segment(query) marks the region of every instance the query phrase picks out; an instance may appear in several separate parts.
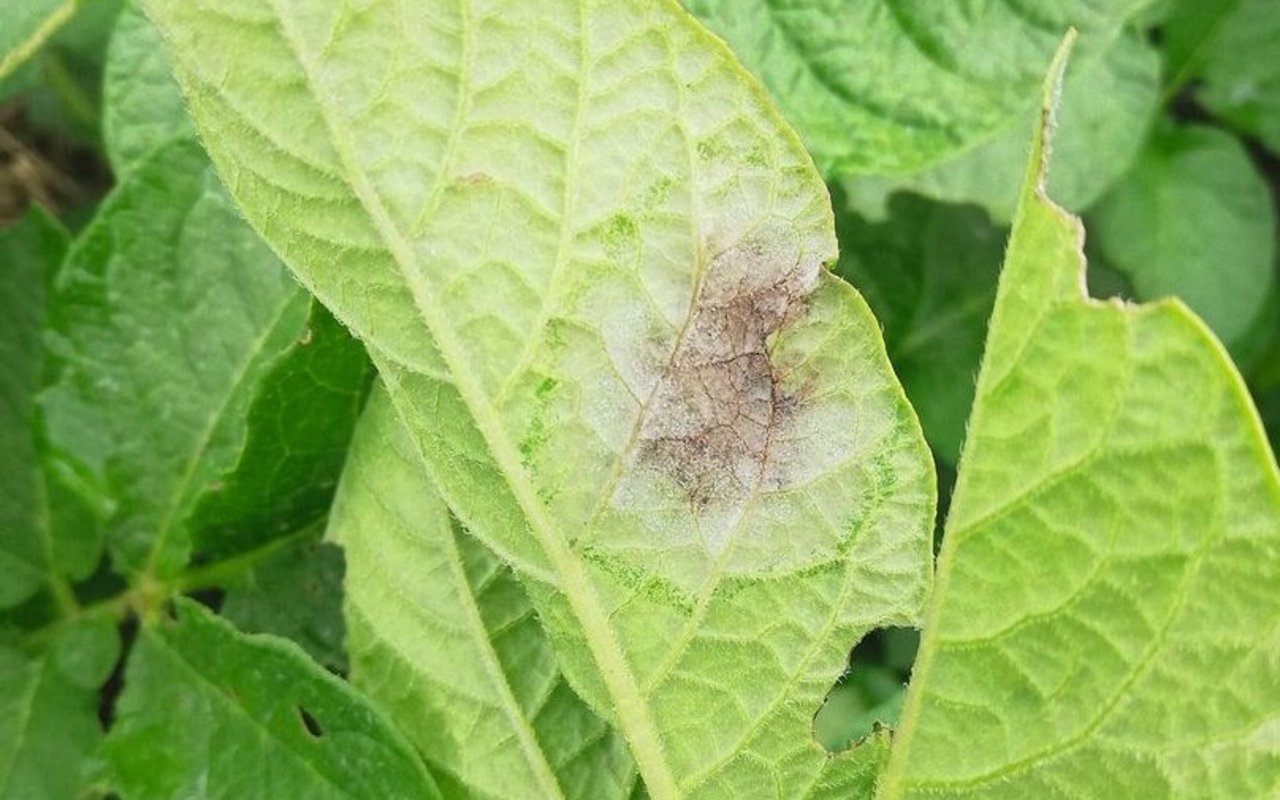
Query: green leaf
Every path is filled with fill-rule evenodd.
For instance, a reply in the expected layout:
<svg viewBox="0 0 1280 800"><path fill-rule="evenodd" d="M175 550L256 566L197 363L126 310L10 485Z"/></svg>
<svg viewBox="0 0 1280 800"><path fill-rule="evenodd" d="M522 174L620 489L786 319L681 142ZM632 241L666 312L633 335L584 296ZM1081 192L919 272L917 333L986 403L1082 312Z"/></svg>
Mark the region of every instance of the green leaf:
<svg viewBox="0 0 1280 800"><path fill-rule="evenodd" d="M256 384L254 397L244 417L245 434L237 461L209 486L193 508L188 522L197 550L206 557L223 558L252 548L266 538L286 536L305 524L322 518L328 509L374 371L364 350L322 306L312 301L306 321L297 338Z"/></svg>
<svg viewBox="0 0 1280 800"><path fill-rule="evenodd" d="M0 609L21 603L46 583L53 568L54 547L50 525L44 473L36 437L34 399L44 359L40 333L46 298L46 289L68 246L68 234L44 212L34 206L20 222L0 232L0 344L0 485L5 488L0 494Z"/></svg>
<svg viewBox="0 0 1280 800"><path fill-rule="evenodd" d="M1159 96L1160 57L1157 51L1137 34L1125 34L1097 60L1075 61L1064 82L1060 134L1055 138L1055 168L1048 178L1050 191L1065 208L1078 211L1089 207L1130 168L1147 138ZM883 217L886 199L892 191L907 190L946 202L979 204L1001 223L1011 221L1017 203L1030 133L1040 122L1038 103L1028 103L1015 118L1028 124L1014 124L974 148L922 172L904 177L853 176L845 182L856 206L873 217Z"/></svg>
<svg viewBox="0 0 1280 800"><path fill-rule="evenodd" d="M841 251L838 272L862 291L882 325L890 359L918 415L935 455L950 464L956 464L973 398L975 381L986 333L986 322L993 305L1006 232L995 227L980 209L939 203L910 194L895 194L890 201L888 219L879 223L870 223L846 208L844 192L834 191Z"/></svg>
<svg viewBox="0 0 1280 800"><path fill-rule="evenodd" d="M103 136L107 155L115 172L119 175L156 147L176 138L194 139L195 133L185 112L179 90L172 76L159 34L134 0L130 0L120 14L108 49L103 80Z"/></svg>
<svg viewBox="0 0 1280 800"><path fill-rule="evenodd" d="M1085 62L1107 51L1125 21L1149 0L1021 0L1015 3L984 0L964 4L894 0L687 0L686 5L732 46L748 67L766 84L827 175L848 172L897 175L918 171L978 145L1025 118L1021 114L1034 104L1042 70L1062 35L1073 26L1081 32L1080 71L1086 71ZM1025 137L1002 147L1024 153Z"/></svg>
<svg viewBox="0 0 1280 800"><path fill-rule="evenodd" d="M1082 291L1081 225L1047 199L1042 190L1047 133L1038 134L994 309L976 400L938 565L938 581L890 763L880 787L880 798L1189 797L1273 797L1280 788L1280 692L1275 630L1280 604L1280 476L1242 382L1219 343L1187 308L1173 299L1139 307L1089 300ZM1050 109L1059 65L1045 90Z"/></svg>
<svg viewBox="0 0 1280 800"><path fill-rule="evenodd" d="M890 370L874 319L857 293L821 268L836 256L827 192L799 142L727 50L671 2L551 2L507 7L500 12L376 2L363 11L310 9L288 3L157 1L146 6L161 29L200 134L246 216L335 314L365 340L436 486L464 525L518 572L575 690L626 737L650 796L732 796L770 785L782 797L828 796L867 779L876 750L831 759L812 737L811 719L858 637L878 624L914 625L928 588L934 477L917 423Z"/></svg>
<svg viewBox="0 0 1280 800"><path fill-rule="evenodd" d="M344 548L348 567L346 611L349 622L353 682L390 713L413 741L450 797L503 798L627 798L637 778L624 741L582 703L566 683L526 596L511 573L473 537L456 531L448 510L424 472L420 458L384 392L376 393L357 434L327 534Z"/></svg>
<svg viewBox="0 0 1280 800"><path fill-rule="evenodd" d="M439 798L439 791L406 741L352 687L324 671L294 645L271 636L245 636L191 600L175 601L176 619L162 619L143 627L130 657L114 723L102 749L108 784L124 797L161 798L321 798Z"/></svg>
<svg viewBox="0 0 1280 800"><path fill-rule="evenodd" d="M1155 135L1127 177L1088 215L1095 242L1110 265L1127 275L1140 300L1172 295L1182 298L1234 350L1260 313L1275 280L1276 238L1276 208L1268 185L1253 164L1246 149L1232 136L1205 126L1165 128Z"/></svg>
<svg viewBox="0 0 1280 800"><path fill-rule="evenodd" d="M1170 91L1176 91L1188 78L1200 78L1194 96L1215 115L1244 132L1256 137L1274 153L1280 154L1280 17L1272 0L1176 0L1162 30L1173 78Z"/></svg>
<svg viewBox="0 0 1280 800"><path fill-rule="evenodd" d="M47 652L34 658L6 644L0 644L0 796L8 798L38 798L48 800L79 797L87 762L103 736L97 716L99 685L106 680L119 654L119 641L114 625L104 620L86 620L67 629Z"/></svg>
<svg viewBox="0 0 1280 800"><path fill-rule="evenodd" d="M0 80L9 75L39 50L75 13L78 0L23 0L5 9L4 23L0 28Z"/></svg>
<svg viewBox="0 0 1280 800"><path fill-rule="evenodd" d="M169 578L185 565L193 546L218 557L296 530L325 510L359 408L368 368L358 345L308 298L254 233L242 223L194 143L177 142L157 150L128 173L73 248L51 299L48 339L56 374L42 401L52 441L84 470L114 506L109 540L116 568L123 574Z"/></svg>
<svg viewBox="0 0 1280 800"><path fill-rule="evenodd" d="M347 672L347 660L344 648L343 597L343 581L345 566L342 550L331 544L316 541L314 536L306 536L299 541L227 580L220 613L240 629L250 633L268 633L290 639L301 646L318 663L340 674Z"/></svg>

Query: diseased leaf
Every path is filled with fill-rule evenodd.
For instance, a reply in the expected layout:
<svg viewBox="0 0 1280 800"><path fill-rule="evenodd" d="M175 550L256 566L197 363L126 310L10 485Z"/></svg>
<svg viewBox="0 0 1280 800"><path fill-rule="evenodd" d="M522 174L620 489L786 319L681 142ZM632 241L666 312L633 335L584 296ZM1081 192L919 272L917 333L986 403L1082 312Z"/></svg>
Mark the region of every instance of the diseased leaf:
<svg viewBox="0 0 1280 800"><path fill-rule="evenodd" d="M108 48L103 80L103 136L107 155L115 172L120 175L154 148L177 138L194 139L195 133L183 107L180 92L172 77L161 39L135 0L130 0L121 11Z"/></svg>
<svg viewBox="0 0 1280 800"><path fill-rule="evenodd" d="M182 599L175 601L176 619L162 619L142 628L125 672L125 688L116 706L116 720L102 748L108 786L127 798L256 798L320 800L324 798L439 798L440 793L406 741L350 686L324 671L294 645L276 637L243 635L194 602Z"/></svg>
<svg viewBox="0 0 1280 800"><path fill-rule="evenodd" d="M44 474L36 436L34 399L44 358L39 333L44 311L47 285L68 247L68 234L44 212L34 206L20 222L0 232L0 381L0 507L0 609L19 604L46 583L55 565Z"/></svg>
<svg viewBox="0 0 1280 800"><path fill-rule="evenodd" d="M1047 132L1037 135L992 318L973 416L939 559L938 583L880 797L1162 797L1272 798L1280 789L1280 700L1275 628L1280 606L1280 477L1240 378L1206 327L1176 300L1135 307L1089 300L1082 292L1081 226L1046 198L1042 188ZM1057 69L1045 91L1050 110Z"/></svg>
<svg viewBox="0 0 1280 800"><path fill-rule="evenodd" d="M837 189L833 194L837 209L837 229L842 248L838 272L862 292L883 326L889 357L918 415L934 454L953 466L957 461L970 409L1006 237L978 208L950 206L905 193L896 194L890 201L888 218L882 223L870 223L845 207L845 195Z"/></svg>
<svg viewBox="0 0 1280 800"><path fill-rule="evenodd" d="M1256 137L1274 153L1280 154L1280 18L1273 0L1175 0L1162 31L1175 88L1188 78L1199 78L1194 94L1212 113L1240 130Z"/></svg>
<svg viewBox="0 0 1280 800"><path fill-rule="evenodd" d="M193 546L219 556L295 530L324 511L341 464L342 451L357 416L367 370L360 348L307 297L253 232L240 221L195 144L179 141L157 150L127 174L70 253L51 301L48 341L57 373L42 400L52 442L87 471L114 505L109 544L118 571L171 578L186 562Z"/></svg>
<svg viewBox="0 0 1280 800"><path fill-rule="evenodd" d="M1182 299L1233 349L1241 343L1260 312L1275 281L1276 237L1276 208L1269 188L1242 145L1232 136L1205 126L1162 129L1149 143L1131 172L1088 216L1097 246L1112 266L1126 274L1141 300L1173 295Z"/></svg>
<svg viewBox="0 0 1280 800"><path fill-rule="evenodd" d="M319 663L332 671L346 673L347 659L344 647L343 598L343 581L345 566L342 550L334 545L316 541L316 536L305 536L226 582L226 593L219 611L240 630L250 633L268 633L294 641Z"/></svg>
<svg viewBox="0 0 1280 800"><path fill-rule="evenodd" d="M1156 50L1135 33L1123 35L1102 56L1091 61L1077 61L1064 80L1061 135L1057 137L1054 150L1055 167L1048 178L1050 191L1065 208L1078 211L1089 207L1130 168L1146 140L1159 98L1160 57ZM1040 122L1038 103L1028 103L1015 118L1027 124L1014 124L970 150L922 172L904 177L851 176L845 183L854 205L872 217L884 217L887 195L903 189L947 202L980 204L1001 224L1011 221L1015 210L1031 129Z"/></svg>
<svg viewBox="0 0 1280 800"><path fill-rule="evenodd" d="M0 79L5 78L26 61L55 33L70 19L76 10L77 0L21 0L14 5L5 8L3 24L0 28Z"/></svg>
<svg viewBox="0 0 1280 800"><path fill-rule="evenodd" d="M353 682L393 716L414 742L449 797L626 799L638 780L624 741L582 703L566 683L528 600L512 574L473 537L455 530L449 511L424 473L421 459L384 392L376 393L359 429L335 504L328 535L344 547L348 568L346 611L349 622Z"/></svg>
<svg viewBox="0 0 1280 800"><path fill-rule="evenodd" d="M97 715L99 685L106 680L119 653L119 641L114 625L105 620L86 620L67 629L44 654L33 657L9 645L0 643L0 797L66 800L80 796L86 764L103 737Z"/></svg>
<svg viewBox="0 0 1280 800"><path fill-rule="evenodd" d="M1069 27L1079 29L1082 46L1079 68L1108 50L1126 20L1149 0L1021 0L1015 3L993 0L959 3L898 0L687 0L686 5L732 45L743 62L768 86L787 117L797 127L822 169L829 175L845 172L898 175L918 171L973 147L1020 121L1035 101L1042 68ZM1019 140L1001 145L1000 150L1025 153L1025 130L1017 125ZM1105 82L1100 72L1088 82ZM991 163L1001 163L992 150ZM1127 141L1117 134L1112 143ZM967 182L959 175L948 180Z"/></svg>
<svg viewBox="0 0 1280 800"><path fill-rule="evenodd" d="M831 759L812 737L812 717L859 636L877 624L913 625L927 591L934 484L927 449L883 352L876 323L857 294L822 268L836 256L827 192L799 143L731 55L672 2L557 2L481 7L377 2L363 8L159 0L146 6L162 31L203 140L246 215L335 314L365 340L436 486L468 530L516 569L575 689L626 737L650 796L735 796L767 786L780 797L833 796L868 781L881 748L865 748Z"/></svg>

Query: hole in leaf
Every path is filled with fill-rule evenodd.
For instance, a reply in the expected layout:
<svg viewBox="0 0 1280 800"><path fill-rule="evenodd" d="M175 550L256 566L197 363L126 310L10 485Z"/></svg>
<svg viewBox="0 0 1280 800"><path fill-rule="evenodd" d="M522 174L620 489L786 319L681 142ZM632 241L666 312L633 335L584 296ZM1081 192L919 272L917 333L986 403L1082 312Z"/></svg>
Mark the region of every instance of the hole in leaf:
<svg viewBox="0 0 1280 800"><path fill-rule="evenodd" d="M918 648L919 632L908 628L886 628L872 631L857 644L851 654L849 666L836 682L813 718L813 737L830 753L835 754L855 747L878 729L896 724L901 710L907 681Z"/></svg>
<svg viewBox="0 0 1280 800"><path fill-rule="evenodd" d="M304 708L300 706L298 708L299 715L305 729L312 737L318 739L323 737L324 733L322 728L316 719Z"/></svg>

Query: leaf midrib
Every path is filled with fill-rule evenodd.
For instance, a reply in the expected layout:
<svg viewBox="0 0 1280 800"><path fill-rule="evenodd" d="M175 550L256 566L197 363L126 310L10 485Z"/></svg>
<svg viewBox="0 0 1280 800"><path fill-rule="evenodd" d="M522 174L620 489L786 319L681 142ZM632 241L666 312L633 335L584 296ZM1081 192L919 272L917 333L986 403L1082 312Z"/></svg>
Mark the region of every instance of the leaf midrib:
<svg viewBox="0 0 1280 800"><path fill-rule="evenodd" d="M345 136L325 98L300 38L276 0L269 2L284 44L301 69L305 86L314 101L339 162L339 177L346 183L376 229L402 274L424 323L429 330L454 383L557 577L559 586L582 627L587 644L609 694L613 697L619 727L625 734L652 798L679 798L676 781L664 755L660 738L642 696L631 666L610 627L608 618L581 565L551 524L525 474L517 452L507 437L482 388L457 364L465 363L464 350L448 326L439 322L444 316L436 306L429 288L419 275L411 249L386 211L372 185L358 167L352 144Z"/></svg>

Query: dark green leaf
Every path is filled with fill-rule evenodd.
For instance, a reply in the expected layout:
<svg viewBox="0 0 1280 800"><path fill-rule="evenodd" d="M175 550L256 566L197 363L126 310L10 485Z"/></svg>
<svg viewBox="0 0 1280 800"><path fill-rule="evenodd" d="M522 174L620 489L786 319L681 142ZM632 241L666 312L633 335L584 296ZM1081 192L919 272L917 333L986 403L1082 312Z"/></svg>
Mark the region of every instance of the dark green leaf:
<svg viewBox="0 0 1280 800"><path fill-rule="evenodd" d="M178 141L159 149L130 171L71 252L51 302L49 344L55 359L55 380L43 399L51 437L77 468L98 482L115 506L110 535L113 558L120 572L171 576L184 565L193 546L219 558L295 530L324 513L367 382L368 367L361 348L294 283L268 249L237 216L195 143Z"/></svg>
<svg viewBox="0 0 1280 800"><path fill-rule="evenodd" d="M1275 279L1276 210L1269 188L1242 145L1230 135L1203 125L1183 128L1165 127L1153 137L1131 172L1088 215L1094 242L1109 264L1129 277L1139 299L1147 300L1169 295L1181 297L1234 350L1261 311Z"/></svg>
<svg viewBox="0 0 1280 800"><path fill-rule="evenodd" d="M1188 78L1200 78L1195 95L1212 113L1243 131L1255 136L1274 152L1280 153L1280 12L1274 0L1176 0L1163 31L1175 88Z"/></svg>
<svg viewBox="0 0 1280 800"><path fill-rule="evenodd" d="M992 308L1006 232L994 226L978 208L948 205L903 193L893 195L887 220L871 224L846 208L843 192L834 192L841 252L837 271L859 288L882 324L890 358L923 425L926 436L936 455L949 463L956 463L974 393L975 379L985 339L986 321Z"/></svg>
<svg viewBox="0 0 1280 800"><path fill-rule="evenodd" d="M310 303L266 248L242 223L206 167L203 154L191 143L162 149L140 166L116 189L69 254L50 301L48 344L56 378L42 399L51 440L96 478L116 505L109 542L118 568L126 574L144 570L165 576L184 565L191 540L184 521L193 501L233 463L244 437L245 417L258 382L304 331Z"/></svg>
<svg viewBox="0 0 1280 800"><path fill-rule="evenodd" d="M46 288L68 245L67 233L41 210L34 207L20 223L0 233L0 346L0 486L4 487L0 494L0 609L20 603L45 583L52 567L53 550L44 477L36 438L34 397L43 363L40 333L46 298Z"/></svg>
<svg viewBox="0 0 1280 800"><path fill-rule="evenodd" d="M55 800L77 797L83 783L85 763L102 738L97 715L97 688L106 678L119 654L119 641L113 624L99 620L87 620L66 630L47 653L33 658L12 647L0 643L0 798Z"/></svg>
<svg viewBox="0 0 1280 800"><path fill-rule="evenodd" d="M975 146L1019 121L1034 103L1042 72L1062 35L1072 26L1080 31L1082 65L1109 49L1125 21L1149 0L1036 0L967 2L883 0L686 0L686 5L733 47L737 55L767 86L824 171L901 175L923 169ZM1005 197L1016 195L1016 179Z"/></svg>
<svg viewBox="0 0 1280 800"><path fill-rule="evenodd" d="M125 690L118 700L116 721L102 748L108 783L124 797L153 799L190 797L269 800L341 798L437 798L438 790L407 742L353 689L315 664L297 646L275 637L243 635L193 601L176 601L176 619L158 619L141 630L125 675Z"/></svg>
<svg viewBox="0 0 1280 800"><path fill-rule="evenodd" d="M228 586L220 612L242 630L252 633L269 633L295 641L323 666L343 674L347 668L344 640L345 627L342 613L344 562L342 549L335 545L306 538L295 545L287 547L232 581Z"/></svg>

